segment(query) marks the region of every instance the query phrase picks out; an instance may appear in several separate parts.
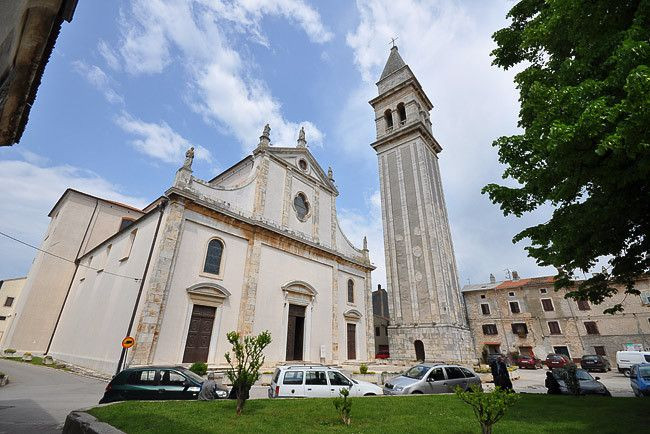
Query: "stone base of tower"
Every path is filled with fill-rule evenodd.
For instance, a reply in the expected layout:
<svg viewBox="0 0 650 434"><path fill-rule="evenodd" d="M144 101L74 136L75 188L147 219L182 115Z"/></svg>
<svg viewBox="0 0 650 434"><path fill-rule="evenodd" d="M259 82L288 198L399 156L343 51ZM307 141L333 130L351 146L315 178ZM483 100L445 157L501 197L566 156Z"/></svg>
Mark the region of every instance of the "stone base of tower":
<svg viewBox="0 0 650 434"><path fill-rule="evenodd" d="M450 325L394 325L388 327L388 334L391 359L415 362L421 355L416 353L416 348L424 349L424 360L428 362L440 362L466 364L476 364L478 360L473 343L473 339L469 328ZM420 341L421 345L415 342Z"/></svg>

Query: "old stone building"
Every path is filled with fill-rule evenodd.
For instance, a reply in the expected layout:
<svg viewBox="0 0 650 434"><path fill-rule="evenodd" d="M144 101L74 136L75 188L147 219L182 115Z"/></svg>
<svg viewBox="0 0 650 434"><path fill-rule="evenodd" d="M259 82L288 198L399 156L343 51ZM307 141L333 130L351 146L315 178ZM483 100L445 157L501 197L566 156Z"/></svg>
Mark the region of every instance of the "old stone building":
<svg viewBox="0 0 650 434"><path fill-rule="evenodd" d="M389 319L388 296L388 291L379 284L376 291L373 291L372 295L373 315L375 347L375 353L384 352L389 352L389 344L388 333Z"/></svg>
<svg viewBox="0 0 650 434"><path fill-rule="evenodd" d="M25 297L9 344L20 351L47 352L56 358L106 373L114 372L122 358L129 364L176 364L203 361L213 365L225 365L224 354L230 349L225 334L233 329L248 334L269 330L273 340L265 352L267 364L293 360L336 363L374 358L374 347L370 274L372 270L367 248L355 248L339 228L336 209L337 190L331 169L325 173L309 151L302 130L296 147L272 147L267 125L254 152L211 180L201 180L192 174L193 149L189 151L169 190L142 211L68 190L50 213L52 220L41 249L75 261L69 262L39 253L29 274ZM127 334L135 337L136 345L124 355L120 343Z"/></svg>
<svg viewBox="0 0 650 434"><path fill-rule="evenodd" d="M650 348L650 278L637 280L636 286L642 293L641 297L626 296L621 292L600 305L565 298L566 290L555 291L553 287L553 276L497 281L491 276L491 281L484 284L466 285L462 290L466 305L470 325L475 339L476 351L480 354L484 349L491 353L509 353L532 354L543 359L550 353L561 353L573 358L579 358L585 354L602 354L614 359L616 351L632 348ZM617 303L622 303L625 311L615 315L605 314L603 310Z"/></svg>
<svg viewBox="0 0 650 434"><path fill-rule="evenodd" d="M26 277L0 280L0 347L1 347L7 330L10 328L15 316L17 301L19 298L26 281Z"/></svg>
<svg viewBox="0 0 650 434"><path fill-rule="evenodd" d="M377 85L379 95L370 101L375 112L376 140L371 145L378 155L387 278L391 324L389 328L391 358L405 360L434 360L468 362L475 360L474 349L461 298L456 264L440 174L438 154L443 150L433 135L429 113L433 106L416 77L400 56L397 47L393 47Z"/></svg>

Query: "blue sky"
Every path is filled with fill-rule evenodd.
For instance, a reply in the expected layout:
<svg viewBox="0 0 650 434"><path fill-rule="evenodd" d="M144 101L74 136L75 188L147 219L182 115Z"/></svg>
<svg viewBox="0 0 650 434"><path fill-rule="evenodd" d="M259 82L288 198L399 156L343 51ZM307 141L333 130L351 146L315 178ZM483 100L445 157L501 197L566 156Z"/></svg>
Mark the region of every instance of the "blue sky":
<svg viewBox="0 0 650 434"><path fill-rule="evenodd" d="M372 282L385 284L376 156L369 145L374 139L373 112L367 101L377 94L375 83L388 56L390 38L396 36L401 55L411 67L435 106L432 115L434 133L443 147L440 162L461 283L486 281L490 272L503 279L505 268L518 270L522 276L550 274L552 270L538 268L523 250L525 243L513 245L510 240L522 227L543 220L544 212L518 219L507 218L479 192L484 184L499 180L503 169L491 144L497 136L515 132L518 104L511 73L490 66L491 34L506 24L505 17L512 1L392 0L330 0L323 2L296 0L243 0L239 2L212 0L145 0L105 2L79 1L72 23L65 22L42 82L21 144L0 149L0 230L39 245L48 222L47 213L67 186L141 207L160 195L170 184L188 146L197 147L194 175L207 180L245 156L256 145L263 123L270 122L272 144L294 147L300 125L305 125L310 149L323 167L332 166L340 194L337 204L340 220L348 236L359 246L364 235L368 236L372 259L378 266ZM26 275L35 251L0 238L0 279Z"/></svg>

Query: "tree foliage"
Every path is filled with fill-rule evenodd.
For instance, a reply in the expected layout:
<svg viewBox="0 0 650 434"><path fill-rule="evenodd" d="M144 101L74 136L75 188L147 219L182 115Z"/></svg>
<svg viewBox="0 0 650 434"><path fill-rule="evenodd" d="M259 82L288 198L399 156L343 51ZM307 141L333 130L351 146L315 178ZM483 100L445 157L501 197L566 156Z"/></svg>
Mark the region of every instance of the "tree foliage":
<svg viewBox="0 0 650 434"><path fill-rule="evenodd" d="M559 377L563 380L569 393L575 396L579 396L581 393L581 389L579 380L577 376L577 367L575 364L571 363L562 368L558 369L558 373Z"/></svg>
<svg viewBox="0 0 650 434"><path fill-rule="evenodd" d="M230 366L226 373L234 389L237 400L237 416L242 413L245 403L249 396L250 389L260 377L260 369L264 362L263 350L271 341L271 336L268 331L264 331L257 336L246 336L242 339L240 334L234 331L232 331L226 334L228 342L232 345L233 358L229 352L225 354L226 360Z"/></svg>
<svg viewBox="0 0 650 434"><path fill-rule="evenodd" d="M481 426L483 434L491 434L493 425L497 423L505 414L508 408L515 404L519 397L515 392L506 391L497 386L492 392L486 393L477 385L472 385L469 391L463 391L458 385L455 390L456 395L463 401L471 406L476 417Z"/></svg>
<svg viewBox="0 0 650 434"><path fill-rule="evenodd" d="M351 421L350 417L352 405L351 399L348 399L349 393L349 389L343 387L339 392L340 396L334 399L333 403L341 418L342 422L346 425L350 425Z"/></svg>
<svg viewBox="0 0 650 434"><path fill-rule="evenodd" d="M554 207L552 218L547 222L525 229L514 237L514 243L527 238L532 241L526 251L542 266L552 265L559 269L555 288L570 287L569 297L600 303L617 292L612 284L621 284L627 293L637 295L633 281L650 269L650 0L520 0L508 13L512 24L492 35L498 47L492 52L495 65L505 69L523 67L514 80L520 93L519 126L524 133L499 138L492 144L499 148L499 161L508 166L502 176L517 181L518 187L490 184L482 189L505 214L522 215L548 203ZM585 273L594 267L599 258L606 258L610 264L603 271L576 285L572 283L573 273L579 270ZM619 303L607 311L611 313L623 310Z"/></svg>

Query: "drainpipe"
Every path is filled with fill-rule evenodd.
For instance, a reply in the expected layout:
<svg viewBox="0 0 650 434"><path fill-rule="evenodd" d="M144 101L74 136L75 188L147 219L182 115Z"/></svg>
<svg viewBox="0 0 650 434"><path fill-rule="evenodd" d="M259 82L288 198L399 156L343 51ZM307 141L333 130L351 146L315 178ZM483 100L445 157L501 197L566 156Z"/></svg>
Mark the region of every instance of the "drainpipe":
<svg viewBox="0 0 650 434"><path fill-rule="evenodd" d="M167 204L166 200L158 205L159 215L155 231L147 260L134 306L127 331L125 336L130 336L133 326L139 303L141 297L148 271L158 235L164 210ZM117 365L116 376L120 372L122 365L125 360L126 348L122 348L120 357Z"/></svg>
<svg viewBox="0 0 650 434"><path fill-rule="evenodd" d="M72 286L76 277L79 266L79 258L83 247L87 240L86 238L91 225L94 221L98 207L99 199L96 199L94 209L83 236L77 254L75 258L75 267L72 278L69 283L67 291L56 321L46 349L45 354L48 354L57 328L70 292Z"/></svg>

